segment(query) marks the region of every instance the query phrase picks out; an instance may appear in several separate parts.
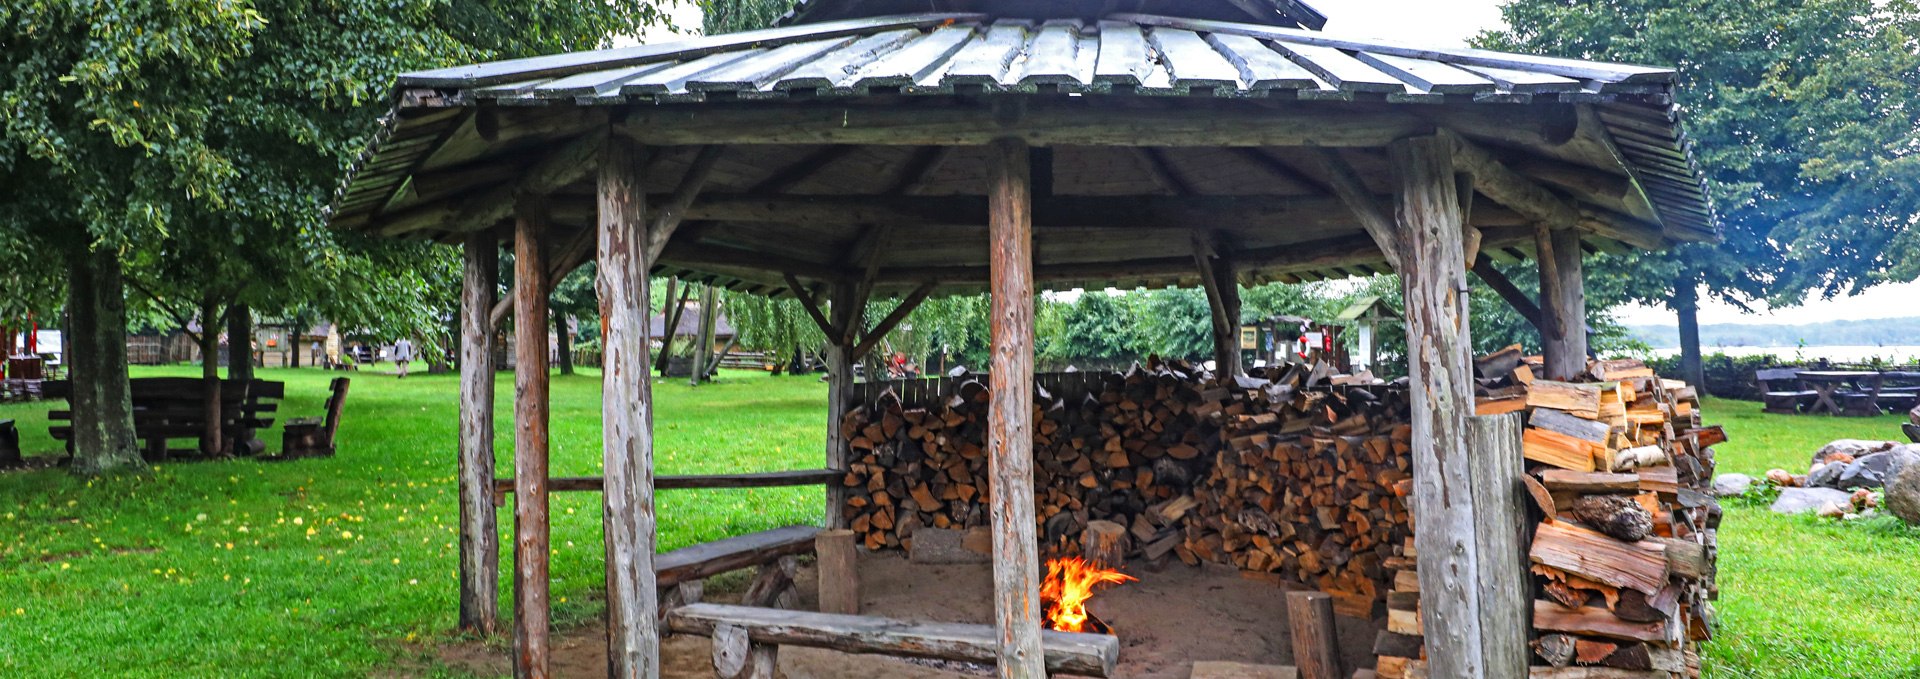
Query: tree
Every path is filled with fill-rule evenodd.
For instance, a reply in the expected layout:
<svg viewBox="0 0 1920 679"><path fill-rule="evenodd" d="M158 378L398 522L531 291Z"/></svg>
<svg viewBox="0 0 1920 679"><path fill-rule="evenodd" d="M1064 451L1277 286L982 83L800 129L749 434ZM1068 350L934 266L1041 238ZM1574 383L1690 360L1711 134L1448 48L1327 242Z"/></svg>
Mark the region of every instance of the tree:
<svg viewBox="0 0 1920 679"><path fill-rule="evenodd" d="M698 0L703 13L703 30L705 34L712 35L765 28L794 8L797 0Z"/></svg>
<svg viewBox="0 0 1920 679"><path fill-rule="evenodd" d="M1572 57L1671 65L1679 70L1677 97L1727 235L1725 243L1613 258L1591 268L1626 273L1630 298L1667 305L1679 316L1685 379L1700 383L1697 290L1739 304L1762 297L1780 305L1798 303L1810 288L1827 295L1891 280L1911 280L1920 268L1912 252L1914 215L1920 213L1912 154L1920 111L1912 37L1920 19L1911 0L1516 0L1502 8L1508 29L1479 36L1479 46Z"/></svg>
<svg viewBox="0 0 1920 679"><path fill-rule="evenodd" d="M0 5L0 108L0 185L0 231L68 267L75 386L76 472L90 473L139 464L132 447L124 352L125 278L149 278L163 296L208 279L221 304L246 303L262 309L304 294L385 307L366 316L388 321L443 317L444 309L409 312L398 307L423 305L421 284L437 277L446 253L425 253L419 244L376 243L324 230L318 212L385 107L394 73L455 63L557 52L603 45L611 35L664 19L654 3L418 3L401 6L371 0L226 2L199 0L160 3L114 0L79 5L53 0L26 0ZM360 308L340 304L331 310L348 317ZM396 273L378 266L384 261L411 269ZM363 283L355 274L389 280Z"/></svg>
<svg viewBox="0 0 1920 679"><path fill-rule="evenodd" d="M1038 353L1045 359L1064 363L1089 362L1098 365L1126 364L1134 360L1140 355L1143 338L1134 332L1135 316L1132 307L1136 300L1133 295L1113 295L1101 290L1083 291L1073 303L1053 303L1046 306L1058 314L1060 326L1057 336L1042 344Z"/></svg>

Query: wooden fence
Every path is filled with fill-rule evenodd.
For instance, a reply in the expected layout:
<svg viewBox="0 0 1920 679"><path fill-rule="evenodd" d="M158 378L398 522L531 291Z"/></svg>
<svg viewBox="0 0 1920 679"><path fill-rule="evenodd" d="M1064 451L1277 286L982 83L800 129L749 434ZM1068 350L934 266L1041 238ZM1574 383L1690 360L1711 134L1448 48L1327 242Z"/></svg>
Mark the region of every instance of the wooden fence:
<svg viewBox="0 0 1920 679"><path fill-rule="evenodd" d="M956 394L961 385L971 382L988 383L988 377L985 373L970 374L959 377L948 377L858 382L848 393L848 406L855 407L872 403L884 392L890 390L898 397L904 408L931 408L942 404ZM1078 371L1072 372L1038 373L1034 374L1034 385L1058 397L1078 398L1097 390L1104 379L1116 373L1104 371Z"/></svg>

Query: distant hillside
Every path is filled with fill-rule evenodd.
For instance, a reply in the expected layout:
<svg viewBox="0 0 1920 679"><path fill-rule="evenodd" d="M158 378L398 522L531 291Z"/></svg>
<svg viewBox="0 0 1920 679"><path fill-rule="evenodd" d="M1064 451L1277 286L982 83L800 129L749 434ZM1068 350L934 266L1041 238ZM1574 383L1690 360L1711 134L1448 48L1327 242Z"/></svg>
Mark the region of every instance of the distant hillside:
<svg viewBox="0 0 1920 679"><path fill-rule="evenodd" d="M1804 344L1808 346L1861 346L1920 345L1920 316L1795 325L1743 324L1708 324L1701 327L1701 342L1704 347L1727 346L1779 347L1788 348ZM1678 328L1673 326L1638 325L1627 327L1633 336L1655 348L1672 348L1678 346Z"/></svg>

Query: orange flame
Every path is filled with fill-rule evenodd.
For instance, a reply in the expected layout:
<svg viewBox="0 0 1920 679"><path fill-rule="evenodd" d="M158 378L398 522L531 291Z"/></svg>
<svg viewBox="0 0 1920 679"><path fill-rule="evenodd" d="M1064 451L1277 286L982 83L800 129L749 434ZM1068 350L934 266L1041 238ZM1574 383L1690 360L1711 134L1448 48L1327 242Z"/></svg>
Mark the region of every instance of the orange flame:
<svg viewBox="0 0 1920 679"><path fill-rule="evenodd" d="M1084 604L1092 597L1094 587L1138 581L1135 578L1077 557L1050 559L1047 563L1047 576L1042 584L1040 594L1042 600L1050 604L1046 610L1047 621L1051 629L1069 632L1085 632L1089 616Z"/></svg>

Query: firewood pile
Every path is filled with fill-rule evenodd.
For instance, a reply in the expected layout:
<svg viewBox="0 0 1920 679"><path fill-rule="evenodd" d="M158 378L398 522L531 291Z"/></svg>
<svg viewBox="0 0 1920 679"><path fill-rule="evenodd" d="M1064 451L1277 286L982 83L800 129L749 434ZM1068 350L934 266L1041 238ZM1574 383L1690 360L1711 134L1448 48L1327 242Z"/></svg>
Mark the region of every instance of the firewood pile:
<svg viewBox="0 0 1920 679"><path fill-rule="evenodd" d="M1367 616L1393 576L1383 565L1412 534L1402 497L1410 490L1409 431L1404 391L1374 385L1372 378L1335 375L1325 368L1278 367L1254 376L1221 381L1187 363L1154 361L1123 374L1107 374L1083 393L1052 393L1036 388L1034 449L1037 537L1055 551L1099 550L1157 564L1176 558L1191 565L1210 560L1330 592L1347 614ZM959 383L936 404L903 403L891 392L850 411L841 426L851 448L846 516L868 549L907 548L918 527L967 528L986 524L985 450L987 389L981 380Z"/></svg>
<svg viewBox="0 0 1920 679"><path fill-rule="evenodd" d="M1721 428L1700 425L1697 395L1687 383L1659 378L1639 360L1593 361L1579 381L1535 379L1536 369L1515 346L1477 360L1479 414L1526 412L1523 452L1530 470L1524 482L1543 519L1534 529L1529 555L1536 593L1532 616L1535 676L1555 676L1560 667L1605 667L1616 677L1662 678L1700 675L1697 643L1710 638L1714 618L1716 538L1721 509L1707 492L1714 471L1711 446L1726 440ZM1417 647L1381 636L1382 667L1423 664L1390 653Z"/></svg>

